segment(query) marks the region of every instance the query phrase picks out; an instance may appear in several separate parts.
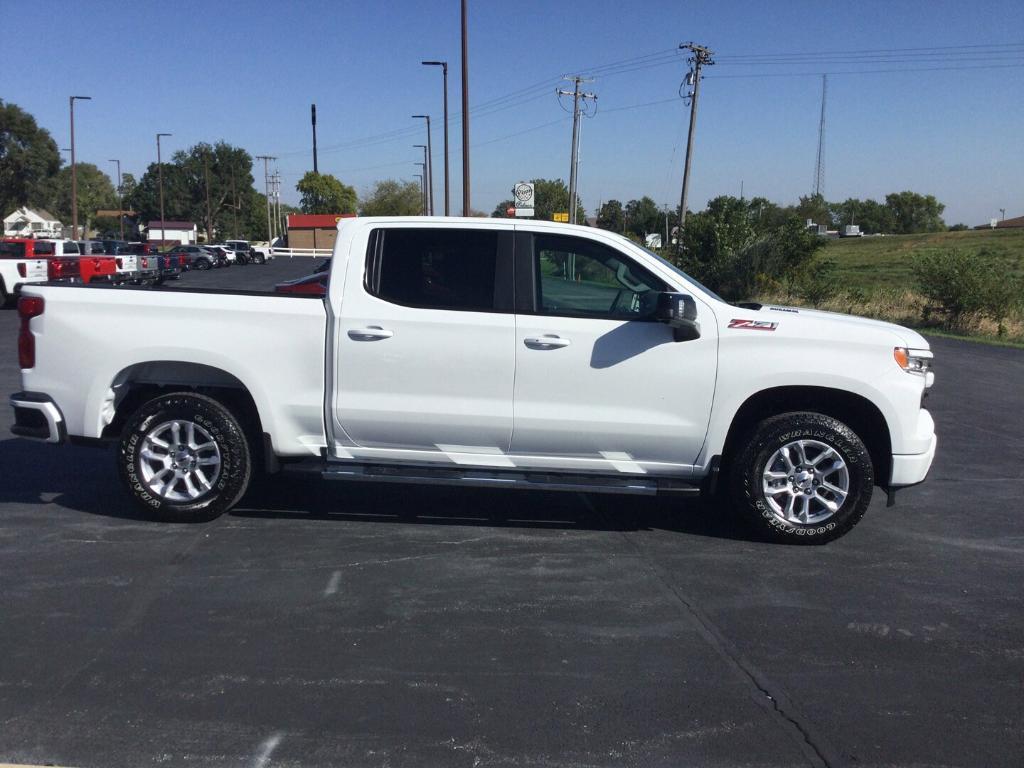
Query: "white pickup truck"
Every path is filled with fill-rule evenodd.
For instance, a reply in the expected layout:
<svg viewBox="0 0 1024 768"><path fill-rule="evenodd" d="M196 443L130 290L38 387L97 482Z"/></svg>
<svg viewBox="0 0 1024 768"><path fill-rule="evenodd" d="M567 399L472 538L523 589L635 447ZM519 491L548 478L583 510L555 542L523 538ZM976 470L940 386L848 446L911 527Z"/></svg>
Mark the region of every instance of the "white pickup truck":
<svg viewBox="0 0 1024 768"><path fill-rule="evenodd" d="M924 481L936 449L933 420L921 403L933 379L928 343L913 330L861 318L783 307L732 306L653 253L611 232L547 222L448 218L353 218L340 221L326 297L24 285L19 303L22 391L12 396L15 434L51 441L116 442L119 473L129 493L161 520L212 518L240 501L256 468L272 472L296 463L339 479L646 494L721 493L764 536L778 540L808 542L834 540L862 518L876 484L889 491ZM128 321L175 328L164 336L120 334Z"/></svg>
<svg viewBox="0 0 1024 768"><path fill-rule="evenodd" d="M48 264L46 259L28 255L25 242L16 240L0 241L0 308L6 306L19 291L25 284L42 282L48 280Z"/></svg>

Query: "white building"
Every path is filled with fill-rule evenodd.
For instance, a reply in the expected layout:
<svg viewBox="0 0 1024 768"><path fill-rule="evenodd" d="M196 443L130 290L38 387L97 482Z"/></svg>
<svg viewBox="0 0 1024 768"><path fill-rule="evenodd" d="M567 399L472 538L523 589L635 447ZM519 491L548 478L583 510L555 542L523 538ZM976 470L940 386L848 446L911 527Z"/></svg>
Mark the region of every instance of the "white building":
<svg viewBox="0 0 1024 768"><path fill-rule="evenodd" d="M63 236L63 225L54 215L43 209L32 209L22 206L4 218L4 237L39 238L59 238Z"/></svg>
<svg viewBox="0 0 1024 768"><path fill-rule="evenodd" d="M147 238L149 242L169 244L195 244L197 240L197 226L194 222L176 221L150 221L147 230Z"/></svg>

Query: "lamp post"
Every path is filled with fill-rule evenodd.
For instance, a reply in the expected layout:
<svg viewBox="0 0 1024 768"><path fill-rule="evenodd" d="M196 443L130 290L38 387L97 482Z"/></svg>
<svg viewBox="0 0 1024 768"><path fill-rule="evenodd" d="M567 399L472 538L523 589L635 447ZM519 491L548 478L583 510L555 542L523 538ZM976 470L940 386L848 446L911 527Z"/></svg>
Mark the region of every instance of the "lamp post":
<svg viewBox="0 0 1024 768"><path fill-rule="evenodd" d="M423 174L414 174L414 177L420 180L421 188L421 206L422 204L422 198L424 194L423 179ZM423 165L420 163L415 163L418 165Z"/></svg>
<svg viewBox="0 0 1024 768"><path fill-rule="evenodd" d="M432 216L435 214L434 205L433 183L432 158L431 121L430 115L412 115L413 119L425 119L427 130L427 144L426 148L427 162L427 175L428 179L427 183L428 193L428 209L427 213Z"/></svg>
<svg viewBox="0 0 1024 768"><path fill-rule="evenodd" d="M429 158L429 141L427 145L413 144L414 148L422 148L424 152L425 193L425 215L433 215L433 208L430 191L432 187L432 183L431 166Z"/></svg>
<svg viewBox="0 0 1024 768"><path fill-rule="evenodd" d="M467 0L461 0L461 50L462 58L461 62L462 74L462 138L463 160L463 216L471 216L469 137L468 48L468 25Z"/></svg>
<svg viewBox="0 0 1024 768"><path fill-rule="evenodd" d="M110 159L109 162L116 163L117 171L117 181L118 207L120 230L120 239L124 241L124 222L123 217L124 215L122 197L122 188L121 167L119 159Z"/></svg>
<svg viewBox="0 0 1024 768"><path fill-rule="evenodd" d="M165 237L164 196L162 174L161 141L161 137L169 137L173 134L167 133L157 133L156 136L158 159L158 176L159 192L160 208L161 230L161 247L164 243Z"/></svg>
<svg viewBox="0 0 1024 768"><path fill-rule="evenodd" d="M77 184L76 160L75 151L74 108L74 104L76 100L91 100L91 96L69 96L70 114L70 137L72 189L72 198L71 202L72 210L72 217L73 239L78 239Z"/></svg>
<svg viewBox="0 0 1024 768"><path fill-rule="evenodd" d="M424 61L420 64L428 66L441 66L443 74L443 102L444 166L444 212L445 216L450 216L449 185L449 149L448 126L448 61Z"/></svg>
<svg viewBox="0 0 1024 768"><path fill-rule="evenodd" d="M422 211L423 215L428 215L428 206L427 185L429 178L426 160L422 162L417 162L414 164L420 166L423 172L422 181ZM425 152L425 145L413 145L416 147L424 147Z"/></svg>

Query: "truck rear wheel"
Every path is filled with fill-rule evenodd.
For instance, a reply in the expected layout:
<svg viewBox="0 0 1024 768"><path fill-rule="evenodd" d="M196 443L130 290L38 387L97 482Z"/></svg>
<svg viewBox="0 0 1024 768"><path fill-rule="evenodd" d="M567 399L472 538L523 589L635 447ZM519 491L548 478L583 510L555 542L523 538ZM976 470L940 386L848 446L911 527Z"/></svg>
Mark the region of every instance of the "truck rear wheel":
<svg viewBox="0 0 1024 768"><path fill-rule="evenodd" d="M813 412L798 412L779 415L763 421L748 435L731 464L730 481L734 504L745 520L762 536L771 540L807 544L828 542L845 534L859 522L870 503L874 481L872 461L863 441L847 426L835 418Z"/></svg>
<svg viewBox="0 0 1024 768"><path fill-rule="evenodd" d="M122 434L118 454L120 474L131 495L154 517L169 522L197 522L213 519L234 506L247 490L252 474L251 452L244 431L236 417L214 398L189 392L178 392L161 396L145 403L131 416Z"/></svg>

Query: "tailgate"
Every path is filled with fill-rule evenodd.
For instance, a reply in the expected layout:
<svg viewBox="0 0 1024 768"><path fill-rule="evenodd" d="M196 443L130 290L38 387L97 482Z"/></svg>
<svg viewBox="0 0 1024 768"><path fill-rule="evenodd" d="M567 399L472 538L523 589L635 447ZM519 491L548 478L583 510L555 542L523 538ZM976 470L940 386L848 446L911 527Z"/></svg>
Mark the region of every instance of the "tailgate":
<svg viewBox="0 0 1024 768"><path fill-rule="evenodd" d="M44 281L48 279L48 268L46 259L34 259L18 262L18 274L27 281Z"/></svg>

